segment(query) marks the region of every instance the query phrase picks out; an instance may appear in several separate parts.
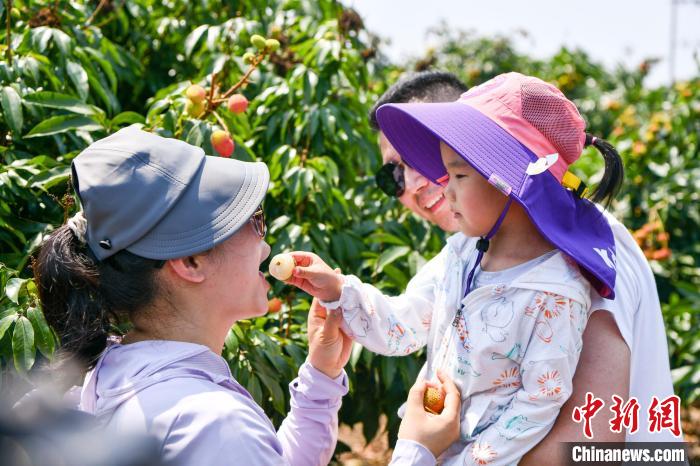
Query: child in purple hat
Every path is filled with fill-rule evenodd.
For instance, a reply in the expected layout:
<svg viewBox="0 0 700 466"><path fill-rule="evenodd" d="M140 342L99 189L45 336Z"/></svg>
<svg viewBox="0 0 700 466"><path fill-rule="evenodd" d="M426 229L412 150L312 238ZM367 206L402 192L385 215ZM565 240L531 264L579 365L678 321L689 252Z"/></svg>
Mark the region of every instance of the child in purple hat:
<svg viewBox="0 0 700 466"><path fill-rule="evenodd" d="M508 72L464 93L455 103L387 104L376 113L381 130L407 163L433 182L445 185L445 194L461 230L450 238L438 261L430 261L441 276L426 294L389 298L350 275L338 275L312 253L293 253L297 266L289 282L316 296L327 309L342 308L347 331L366 348L385 355L404 355L427 346L427 361L419 377L433 379L440 368L456 379L462 393L461 437L441 457L442 464L515 464L547 434L572 391L572 379L577 365L590 306L589 288L612 300L615 281L615 245L609 225L595 205L586 198L586 186L568 170L586 146L594 145L605 158L605 173L591 200L611 202L624 177L620 157L611 145L585 132L585 123L574 105L555 87L536 78Z"/></svg>

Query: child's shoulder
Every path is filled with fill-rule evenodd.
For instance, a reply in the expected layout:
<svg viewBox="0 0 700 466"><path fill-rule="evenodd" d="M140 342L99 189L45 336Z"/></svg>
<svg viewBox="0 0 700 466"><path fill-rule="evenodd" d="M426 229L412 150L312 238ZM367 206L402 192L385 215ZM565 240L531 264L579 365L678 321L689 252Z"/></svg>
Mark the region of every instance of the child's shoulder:
<svg viewBox="0 0 700 466"><path fill-rule="evenodd" d="M578 264L566 254L558 250L555 254L519 277L511 284L513 288L548 292L570 298L585 304L589 303L590 284L581 273Z"/></svg>

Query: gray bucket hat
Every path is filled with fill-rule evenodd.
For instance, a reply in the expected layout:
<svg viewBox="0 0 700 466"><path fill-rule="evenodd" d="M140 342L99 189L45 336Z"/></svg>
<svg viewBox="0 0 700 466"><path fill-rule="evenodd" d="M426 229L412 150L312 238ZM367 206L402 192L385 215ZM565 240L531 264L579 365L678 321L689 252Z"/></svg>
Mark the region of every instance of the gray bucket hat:
<svg viewBox="0 0 700 466"><path fill-rule="evenodd" d="M73 160L71 168L73 186L80 200L87 223L86 241L97 260L103 260L123 249L142 257L163 260L192 255L208 250L232 235L249 220L263 200L269 183L269 171L265 164L205 155L203 150L179 140L161 137L132 126L123 129L90 145Z"/></svg>

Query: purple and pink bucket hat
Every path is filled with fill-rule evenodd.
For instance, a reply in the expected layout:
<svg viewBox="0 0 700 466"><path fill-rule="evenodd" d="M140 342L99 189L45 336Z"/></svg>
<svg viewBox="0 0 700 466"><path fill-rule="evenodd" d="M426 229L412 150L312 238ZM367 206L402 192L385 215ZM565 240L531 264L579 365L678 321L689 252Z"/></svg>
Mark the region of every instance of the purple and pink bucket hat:
<svg viewBox="0 0 700 466"><path fill-rule="evenodd" d="M438 145L442 140L469 163L494 186L520 204L545 238L578 263L582 273L602 297L613 299L616 274L614 238L608 222L593 203L562 185L564 178L571 176L567 168L581 156L586 138L585 123L574 104L567 99L559 89L539 79L512 72L500 75L466 92L456 102L432 103L386 104L378 109L377 118L381 130L407 163L435 183L443 184L447 178Z"/></svg>

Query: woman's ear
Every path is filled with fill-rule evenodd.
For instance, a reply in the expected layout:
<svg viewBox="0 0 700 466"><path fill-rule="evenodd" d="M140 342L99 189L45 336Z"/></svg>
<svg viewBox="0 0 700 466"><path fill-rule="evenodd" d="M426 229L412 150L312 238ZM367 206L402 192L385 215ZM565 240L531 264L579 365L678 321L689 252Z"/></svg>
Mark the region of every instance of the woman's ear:
<svg viewBox="0 0 700 466"><path fill-rule="evenodd" d="M208 259L205 255L194 255L181 258L171 259L166 262L166 268L179 278L187 282L194 283L200 283L205 280L209 266Z"/></svg>

